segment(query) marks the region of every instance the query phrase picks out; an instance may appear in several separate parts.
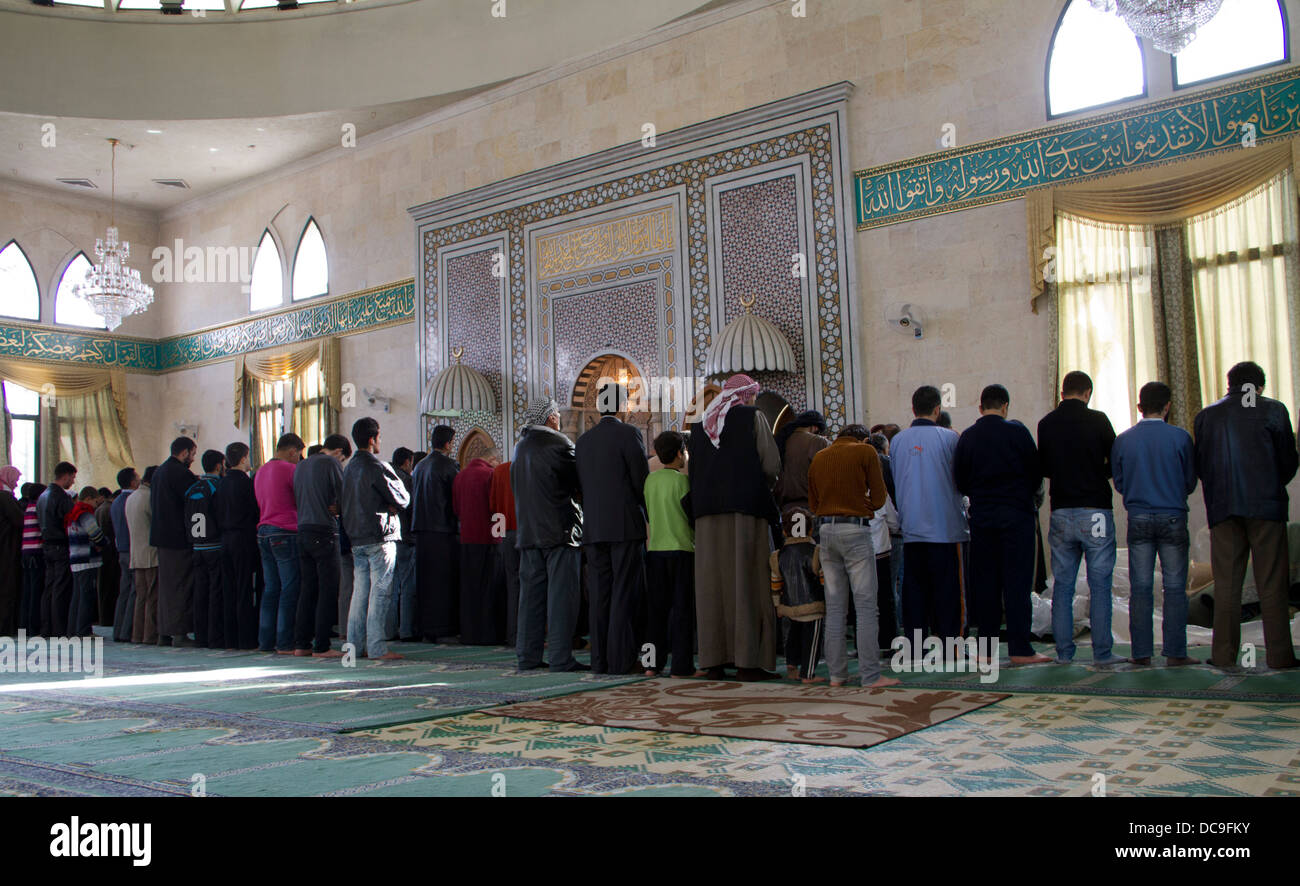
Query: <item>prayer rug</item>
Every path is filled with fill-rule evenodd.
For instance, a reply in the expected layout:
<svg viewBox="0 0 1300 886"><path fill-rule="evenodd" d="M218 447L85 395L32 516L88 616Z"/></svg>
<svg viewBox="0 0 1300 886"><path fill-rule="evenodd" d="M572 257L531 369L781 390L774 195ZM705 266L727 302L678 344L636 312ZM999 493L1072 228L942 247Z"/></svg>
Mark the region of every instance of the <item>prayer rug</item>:
<svg viewBox="0 0 1300 886"><path fill-rule="evenodd" d="M492 713L507 717L782 742L866 748L900 737L1006 699L1007 695L967 691L919 690L896 687L881 689L685 680L660 678L623 686L496 708Z"/></svg>

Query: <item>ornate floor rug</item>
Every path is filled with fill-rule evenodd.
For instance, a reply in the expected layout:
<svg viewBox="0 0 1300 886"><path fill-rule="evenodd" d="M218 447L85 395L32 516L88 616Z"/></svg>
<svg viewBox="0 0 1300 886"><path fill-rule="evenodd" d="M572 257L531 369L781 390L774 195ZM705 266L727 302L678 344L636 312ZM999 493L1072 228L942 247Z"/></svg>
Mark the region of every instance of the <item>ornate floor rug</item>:
<svg viewBox="0 0 1300 886"><path fill-rule="evenodd" d="M856 748L871 747L995 703L1007 695L971 691L857 688L715 681L689 681L660 678L629 685L501 707L493 712L506 717L577 723L611 727Z"/></svg>

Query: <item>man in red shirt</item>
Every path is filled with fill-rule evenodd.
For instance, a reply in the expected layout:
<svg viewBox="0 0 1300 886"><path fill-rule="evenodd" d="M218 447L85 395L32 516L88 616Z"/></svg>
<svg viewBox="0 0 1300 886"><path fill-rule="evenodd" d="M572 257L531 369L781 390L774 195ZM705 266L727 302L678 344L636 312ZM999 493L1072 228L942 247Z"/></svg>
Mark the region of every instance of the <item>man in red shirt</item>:
<svg viewBox="0 0 1300 886"><path fill-rule="evenodd" d="M495 468L500 462L500 451L493 449L473 459L456 476L452 485L452 504L460 526L460 622L462 643L469 645L500 645L504 632L505 589L497 548L501 538L493 534L493 510L490 503L490 489Z"/></svg>
<svg viewBox="0 0 1300 886"><path fill-rule="evenodd" d="M515 545L517 527L515 505L510 476L510 460L497 465L493 470L489 492L489 506L492 516L492 536L502 539L498 549L505 582L505 610L506 644L513 648L516 644L519 589L519 574L520 554Z"/></svg>

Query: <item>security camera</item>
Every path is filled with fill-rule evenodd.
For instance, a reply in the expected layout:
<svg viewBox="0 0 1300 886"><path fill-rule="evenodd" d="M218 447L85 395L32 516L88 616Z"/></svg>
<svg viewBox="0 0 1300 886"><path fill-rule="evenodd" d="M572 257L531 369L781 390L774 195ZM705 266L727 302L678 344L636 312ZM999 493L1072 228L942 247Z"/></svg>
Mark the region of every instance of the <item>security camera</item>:
<svg viewBox="0 0 1300 886"><path fill-rule="evenodd" d="M923 338L924 333L919 311L911 304L901 304L892 306L885 311L885 320L895 332L918 340Z"/></svg>
<svg viewBox="0 0 1300 886"><path fill-rule="evenodd" d="M377 407L385 413L390 412L390 403L391 399L380 389L378 388L373 390L367 389L362 390L368 402L371 407Z"/></svg>

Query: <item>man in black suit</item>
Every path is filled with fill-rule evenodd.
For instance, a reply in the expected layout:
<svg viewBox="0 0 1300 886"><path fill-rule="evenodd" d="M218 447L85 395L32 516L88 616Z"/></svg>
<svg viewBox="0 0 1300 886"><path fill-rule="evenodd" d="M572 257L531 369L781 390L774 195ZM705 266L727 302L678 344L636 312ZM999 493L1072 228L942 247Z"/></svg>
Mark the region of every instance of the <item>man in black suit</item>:
<svg viewBox="0 0 1300 886"><path fill-rule="evenodd" d="M638 648L634 622L644 596L644 546L647 535L643 491L648 471L647 457L641 433L618 418L628 402L625 387L606 380L598 390L597 408L603 419L578 439L576 446L576 463L584 510L584 544L589 572L591 660L593 673L627 674L636 670Z"/></svg>
<svg viewBox="0 0 1300 886"><path fill-rule="evenodd" d="M999 632L1005 607L1009 652L1013 664L1043 663L1051 660L1033 649L1030 636L1032 590L1035 565L1035 495L1043 477L1038 452L1032 436L1022 424L1007 420L1009 393L1003 385L993 383L982 390L980 401L981 418L961 434L954 455L954 480L959 491L970 498L971 564L970 577L975 619L981 640L989 644L979 654L997 656Z"/></svg>
<svg viewBox="0 0 1300 886"><path fill-rule="evenodd" d="M440 639L452 639L459 634L458 522L452 504L452 483L460 468L451 456L455 435L454 429L446 425L438 425L432 430L432 453L416 465L413 471L410 524L416 547L415 579L417 588L416 612L418 617L417 631L424 641L437 643Z"/></svg>

